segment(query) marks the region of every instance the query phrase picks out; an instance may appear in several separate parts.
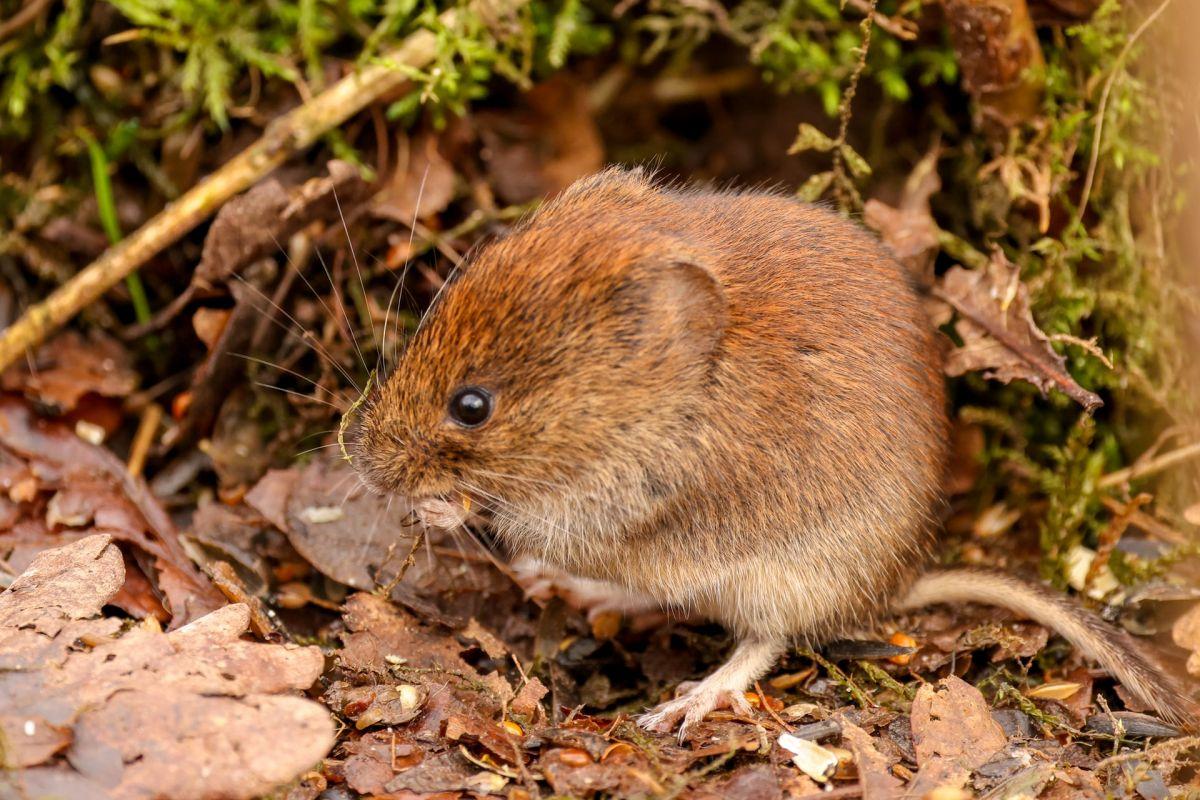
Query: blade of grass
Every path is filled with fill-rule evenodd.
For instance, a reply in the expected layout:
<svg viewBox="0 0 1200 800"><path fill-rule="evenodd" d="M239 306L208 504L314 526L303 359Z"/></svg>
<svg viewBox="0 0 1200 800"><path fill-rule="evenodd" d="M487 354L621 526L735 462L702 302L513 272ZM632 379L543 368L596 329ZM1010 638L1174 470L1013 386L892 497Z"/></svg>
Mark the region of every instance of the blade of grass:
<svg viewBox="0 0 1200 800"><path fill-rule="evenodd" d="M84 142L88 152L94 189L100 221L105 233L111 244L116 244L123 238L116 209L109 173L109 162L102 146L88 130L82 129L78 133ZM145 289L139 275L134 271L124 277L134 309L136 318L139 324L146 324L153 318Z"/></svg>

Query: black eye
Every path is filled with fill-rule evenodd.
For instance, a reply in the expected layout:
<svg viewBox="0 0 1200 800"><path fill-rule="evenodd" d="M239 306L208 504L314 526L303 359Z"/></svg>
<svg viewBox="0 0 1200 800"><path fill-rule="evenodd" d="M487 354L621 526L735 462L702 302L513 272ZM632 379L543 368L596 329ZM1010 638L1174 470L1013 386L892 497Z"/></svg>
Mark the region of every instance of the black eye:
<svg viewBox="0 0 1200 800"><path fill-rule="evenodd" d="M449 415L454 422L464 427L471 428L479 426L489 418L492 412L493 400L489 392L482 388L473 386L467 386L457 390L452 396L449 403Z"/></svg>

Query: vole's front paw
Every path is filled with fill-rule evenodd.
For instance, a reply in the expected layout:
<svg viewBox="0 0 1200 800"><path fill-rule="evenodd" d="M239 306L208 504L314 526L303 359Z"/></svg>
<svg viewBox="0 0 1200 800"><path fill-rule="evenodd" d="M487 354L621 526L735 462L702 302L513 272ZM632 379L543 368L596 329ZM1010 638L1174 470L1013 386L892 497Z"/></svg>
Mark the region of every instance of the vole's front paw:
<svg viewBox="0 0 1200 800"><path fill-rule="evenodd" d="M657 602L610 583L574 576L556 569L528 556L522 556L512 562L511 567L518 583L530 599L546 600L555 595L562 597L568 605L586 613L589 622L595 622L600 615L616 613L628 619L634 630L648 629L662 624L668 619Z"/></svg>
<svg viewBox="0 0 1200 800"><path fill-rule="evenodd" d="M681 693L674 699L661 704L651 711L639 717L638 722L643 728L660 733L669 733L679 724L678 740L683 743L690 728L704 719L708 713L719 708L730 708L736 713L743 716L753 716L753 710L742 691L734 691L706 681L695 683L685 683L680 686Z"/></svg>

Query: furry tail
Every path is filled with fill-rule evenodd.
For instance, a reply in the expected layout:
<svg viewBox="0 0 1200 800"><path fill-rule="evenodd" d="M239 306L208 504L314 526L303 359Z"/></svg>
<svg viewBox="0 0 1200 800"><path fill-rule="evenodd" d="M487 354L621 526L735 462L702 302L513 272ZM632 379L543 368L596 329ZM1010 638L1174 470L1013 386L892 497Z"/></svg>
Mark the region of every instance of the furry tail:
<svg viewBox="0 0 1200 800"><path fill-rule="evenodd" d="M1057 632L1115 676L1127 689L1158 712L1163 719L1191 730L1200 728L1200 707L1180 684L1155 663L1140 644L1127 633L1105 622L1069 597L1039 585L995 571L964 568L932 571L920 576L897 606L901 610L910 610L934 604L971 602L1002 607L1028 618Z"/></svg>

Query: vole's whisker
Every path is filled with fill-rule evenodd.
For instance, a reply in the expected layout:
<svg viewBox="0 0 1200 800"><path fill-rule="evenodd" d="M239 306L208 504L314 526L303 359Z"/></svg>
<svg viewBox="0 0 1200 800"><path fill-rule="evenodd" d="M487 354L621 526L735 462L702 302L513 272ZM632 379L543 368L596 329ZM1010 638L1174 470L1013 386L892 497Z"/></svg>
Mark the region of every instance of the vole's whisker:
<svg viewBox="0 0 1200 800"><path fill-rule="evenodd" d="M303 335L297 336L298 340L308 345L316 353L324 358L361 394L361 389L353 378L322 344L318 338L292 315L276 303L255 286L236 273L232 276L249 288L288 319ZM296 331L281 322L273 316L269 316L272 322L291 335L296 336Z"/></svg>
<svg viewBox="0 0 1200 800"><path fill-rule="evenodd" d="M548 487L561 490L566 488L563 484L539 479L505 473L496 472L477 468L474 471L481 475L506 480L510 480L522 483Z"/></svg>
<svg viewBox="0 0 1200 800"><path fill-rule="evenodd" d="M399 305L403 300L403 288L406 282L411 263L413 244L420 207L430 168L430 164L427 163L418 190L418 194L414 206L414 210L405 260L397 284L389 298L388 306L385 316L385 326L381 353L385 358L386 367L387 322L391 315L392 301L394 297L397 305L397 316L399 312ZM399 337L397 333L393 363L399 362ZM400 292L399 297L395 297L397 288Z"/></svg>
<svg viewBox="0 0 1200 800"><path fill-rule="evenodd" d="M245 354L231 352L230 355L239 358L257 363L270 368L275 369L308 383L318 390L325 392L335 399L344 401L345 399L338 393L300 373L276 363L268 360Z"/></svg>
<svg viewBox="0 0 1200 800"><path fill-rule="evenodd" d="M333 320L337 320L339 316L327 302L325 298L315 287L278 241L272 232L268 232L275 244L283 253L288 265L304 283L312 295L322 306ZM330 282L341 313L341 319L345 326L345 332L349 333L350 343L358 351L360 362L364 360L353 332L353 325L338 294L337 289L330 277ZM325 265L318 246L314 243L311 249L324 268ZM330 274L326 268L326 275ZM342 326L338 326L341 331Z"/></svg>
<svg viewBox="0 0 1200 800"><path fill-rule="evenodd" d="M331 271L322 255L319 247L314 247L314 252L320 265L328 280L336 303L341 312L345 330L364 370L368 369L365 359L354 331L354 324L350 317L345 298L343 298Z"/></svg>
<svg viewBox="0 0 1200 800"><path fill-rule="evenodd" d="M331 184L332 193L349 249L364 303L367 303L367 292L361 269L344 214L337 194L336 185ZM362 352L357 346L357 337L355 342L364 371L370 371ZM374 340L374 328L373 323L370 327L372 339L378 352L379 342Z"/></svg>
<svg viewBox="0 0 1200 800"><path fill-rule="evenodd" d="M516 518L527 517L543 524L567 536L571 536L570 532L551 521L529 513L525 511L518 511L512 504L505 500L465 481L461 481L462 485L470 491L496 503L510 515Z"/></svg>
<svg viewBox="0 0 1200 800"><path fill-rule="evenodd" d="M298 457L325 449L334 448L339 446L337 442L318 445L304 450L299 451L294 454L294 457Z"/></svg>
<svg viewBox="0 0 1200 800"><path fill-rule="evenodd" d="M333 403L311 395L259 381L253 381L254 385L289 395L305 401L314 402L328 407L337 413L341 413L341 409Z"/></svg>

